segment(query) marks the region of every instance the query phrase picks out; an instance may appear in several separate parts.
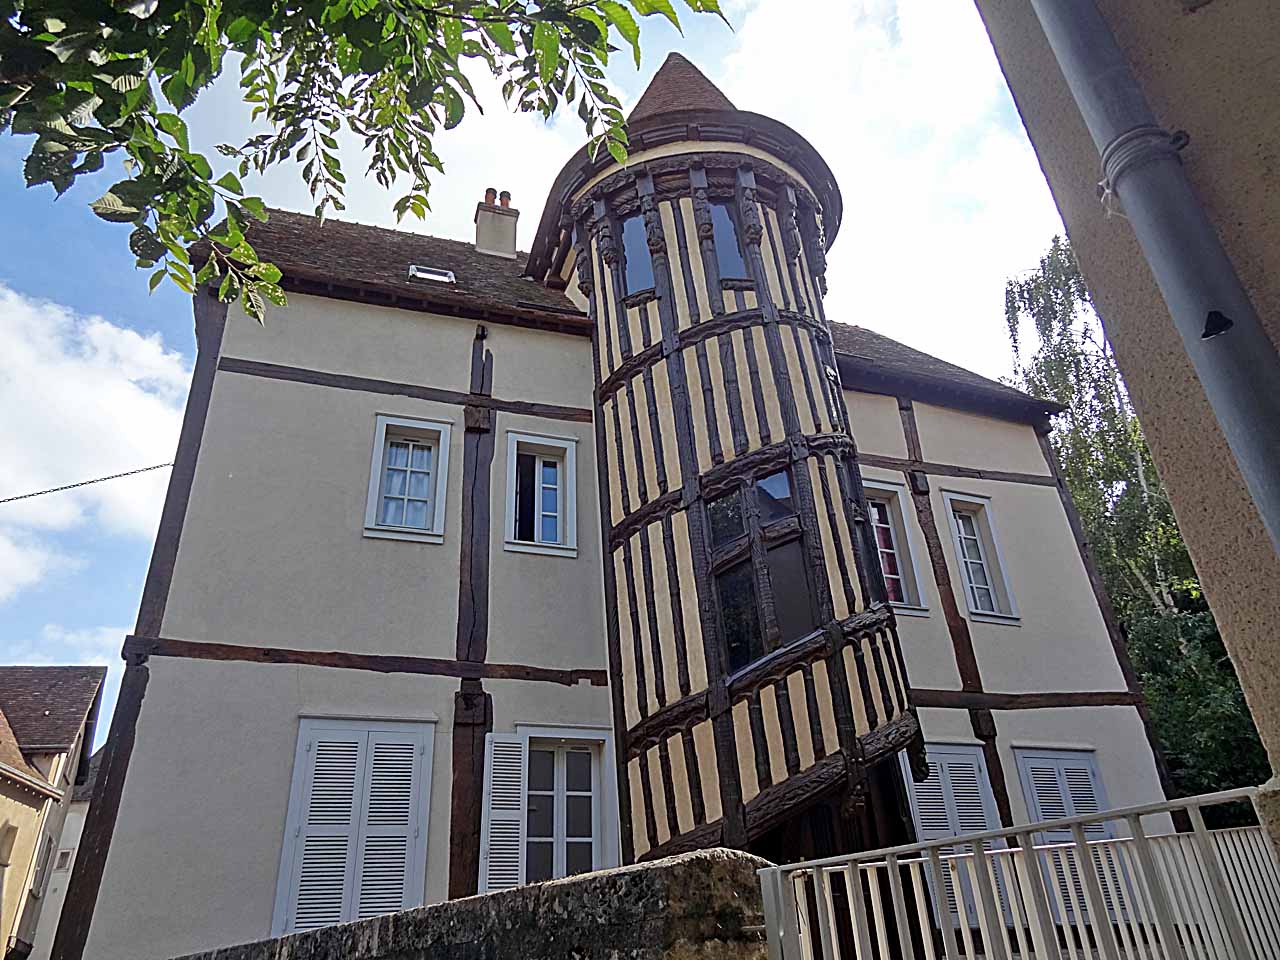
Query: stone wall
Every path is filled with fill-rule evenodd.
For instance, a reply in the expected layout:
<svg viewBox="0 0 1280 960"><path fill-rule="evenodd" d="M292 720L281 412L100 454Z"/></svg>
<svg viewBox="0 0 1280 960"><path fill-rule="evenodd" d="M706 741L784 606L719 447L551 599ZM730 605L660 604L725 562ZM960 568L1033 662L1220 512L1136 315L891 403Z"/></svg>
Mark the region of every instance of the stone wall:
<svg viewBox="0 0 1280 960"><path fill-rule="evenodd" d="M191 956L183 960L457 960L498 960L594 960L763 960L766 950L762 929L762 907L756 870L768 862L737 851L714 849L612 870L438 904L367 920Z"/></svg>

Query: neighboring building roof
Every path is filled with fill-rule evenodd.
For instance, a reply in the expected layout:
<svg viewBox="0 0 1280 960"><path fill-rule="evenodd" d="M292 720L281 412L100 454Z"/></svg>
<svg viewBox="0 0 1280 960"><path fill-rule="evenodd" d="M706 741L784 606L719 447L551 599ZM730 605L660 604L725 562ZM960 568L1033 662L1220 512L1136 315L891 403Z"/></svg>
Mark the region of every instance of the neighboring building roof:
<svg viewBox="0 0 1280 960"><path fill-rule="evenodd" d="M699 109L716 110L735 110L734 105L696 66L679 53L671 52L653 78L628 117L628 124L652 116L677 110Z"/></svg>
<svg viewBox="0 0 1280 960"><path fill-rule="evenodd" d="M267 222L252 224L248 234L259 256L281 268L289 288L343 297L341 288L358 289L365 294L357 299L412 309L433 309L448 313L460 310L483 319L485 312L588 329L590 324L563 292L550 289L522 275L526 256L521 252L514 261L476 251L472 243L332 219L272 209ZM408 279L410 264L452 271L456 279L454 284Z"/></svg>
<svg viewBox="0 0 1280 960"><path fill-rule="evenodd" d="M105 748L99 748L89 760L84 781L76 784L73 790L71 798L73 802L86 802L90 801L99 772L103 753Z"/></svg>
<svg viewBox="0 0 1280 960"><path fill-rule="evenodd" d="M101 666L0 666L0 709L6 716L19 748L26 754L37 752L61 752L70 749L87 721L108 669Z"/></svg>
<svg viewBox="0 0 1280 960"><path fill-rule="evenodd" d="M32 776L43 779L43 775L34 768L30 766L21 751L16 737L3 710L0 708L0 763L28 776Z"/></svg>
<svg viewBox="0 0 1280 960"><path fill-rule="evenodd" d="M844 387L884 393L900 393L945 405L971 407L986 413L1032 422L1040 421L1066 408L1055 402L1036 398L1017 389L910 347L881 334L859 326L837 322L830 325Z"/></svg>

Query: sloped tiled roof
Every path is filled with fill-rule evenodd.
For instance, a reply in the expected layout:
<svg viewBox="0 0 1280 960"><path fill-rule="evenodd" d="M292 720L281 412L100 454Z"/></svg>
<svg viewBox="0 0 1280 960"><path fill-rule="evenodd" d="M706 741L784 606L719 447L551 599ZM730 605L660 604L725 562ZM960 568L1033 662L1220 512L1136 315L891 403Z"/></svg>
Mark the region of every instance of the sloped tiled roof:
<svg viewBox="0 0 1280 960"><path fill-rule="evenodd" d="M628 117L628 123L652 116L677 110L701 109L720 110L732 110L736 109L728 99L694 64L678 53L672 51L658 70Z"/></svg>
<svg viewBox="0 0 1280 960"><path fill-rule="evenodd" d="M958 399L985 400L1012 413L1037 418L1064 409L1052 401L1038 399L1017 389L915 349L884 335L860 326L836 322L831 324L833 345L842 362L842 374L853 373L856 379L869 381L903 379Z"/></svg>
<svg viewBox="0 0 1280 960"><path fill-rule="evenodd" d="M42 775L28 764L20 749L15 735L3 710L0 708L0 763L8 766L24 774L43 779Z"/></svg>
<svg viewBox="0 0 1280 960"><path fill-rule="evenodd" d="M570 324L582 315L565 294L522 276L526 254L520 253L514 261L477 252L472 243L333 219L320 220L313 216L272 208L267 223L253 223L248 234L259 256L280 268L288 278L369 288L402 298L508 314L567 314ZM457 282L452 284L408 279L410 264L453 271Z"/></svg>
<svg viewBox="0 0 1280 960"><path fill-rule="evenodd" d="M322 223L313 216L274 209L267 223L253 225L251 238L260 256L278 265L287 276L313 281L304 291L324 296L332 286L376 291L382 298L369 300L407 307L420 298L500 315L528 314L587 333L590 323L562 291L554 290L521 275L523 259L509 260L476 252L471 243L331 219ZM990 407L992 413L1035 421L1059 407L857 325L834 323L831 330L843 373L854 375L860 384L892 391L896 380L908 380L941 403L967 402L970 406ZM410 263L454 271L456 284L443 284L407 280Z"/></svg>
<svg viewBox="0 0 1280 960"><path fill-rule="evenodd" d="M102 666L0 666L0 708L5 714L20 749L24 752L59 752L70 748L84 725L108 669Z"/></svg>

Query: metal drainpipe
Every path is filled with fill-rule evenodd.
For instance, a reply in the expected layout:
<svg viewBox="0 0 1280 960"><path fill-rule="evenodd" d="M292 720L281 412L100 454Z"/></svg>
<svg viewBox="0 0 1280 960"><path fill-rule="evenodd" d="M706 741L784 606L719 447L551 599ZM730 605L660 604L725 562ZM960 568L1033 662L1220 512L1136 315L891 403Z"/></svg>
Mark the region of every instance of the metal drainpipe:
<svg viewBox="0 0 1280 960"><path fill-rule="evenodd" d="M1280 360L1214 229L1192 189L1178 156L1179 141L1159 126L1123 54L1093 0L1032 0L1035 12L1102 159L1103 178L1129 220L1276 551L1280 553Z"/></svg>

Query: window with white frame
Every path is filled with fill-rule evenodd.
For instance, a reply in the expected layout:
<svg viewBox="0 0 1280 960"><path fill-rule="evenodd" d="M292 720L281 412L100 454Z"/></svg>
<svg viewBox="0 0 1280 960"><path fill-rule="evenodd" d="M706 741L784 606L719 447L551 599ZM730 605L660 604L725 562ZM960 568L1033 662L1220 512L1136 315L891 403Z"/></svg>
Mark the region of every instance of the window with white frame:
<svg viewBox="0 0 1280 960"><path fill-rule="evenodd" d="M377 415L364 529L365 536L438 542L443 542L450 428L449 423L384 415Z"/></svg>
<svg viewBox="0 0 1280 960"><path fill-rule="evenodd" d="M987 498L970 495L944 492L955 547L969 613L980 619L984 617L1004 619L1017 617L1017 610L1007 583L995 533L990 502Z"/></svg>
<svg viewBox="0 0 1280 960"><path fill-rule="evenodd" d="M74 852L74 848L65 848L58 851L57 858L55 863L54 870L58 872L62 872L68 870L71 865Z"/></svg>
<svg viewBox="0 0 1280 960"><path fill-rule="evenodd" d="M425 891L425 872L434 723L304 718L300 726L273 921L273 936L376 916L422 905Z"/></svg>
<svg viewBox="0 0 1280 960"><path fill-rule="evenodd" d="M508 467L506 532L505 543L508 550L576 556L576 440L525 434L512 431L508 433Z"/></svg>
<svg viewBox="0 0 1280 960"><path fill-rule="evenodd" d="M487 736L481 848L480 892L491 892L527 883L540 882L616 865L619 861L616 802L613 790L611 735L608 730L546 727L539 725L518 725L514 734L491 733Z"/></svg>
<svg viewBox="0 0 1280 960"><path fill-rule="evenodd" d="M919 576L915 566L914 553L905 522L902 488L892 484L869 481L865 482L869 519L877 550L889 602L909 612L924 612Z"/></svg>
<svg viewBox="0 0 1280 960"><path fill-rule="evenodd" d="M527 803L525 850L525 882L533 883L595 870L597 837L600 832L598 809L599 758L592 745L543 741L531 741L528 754Z"/></svg>

